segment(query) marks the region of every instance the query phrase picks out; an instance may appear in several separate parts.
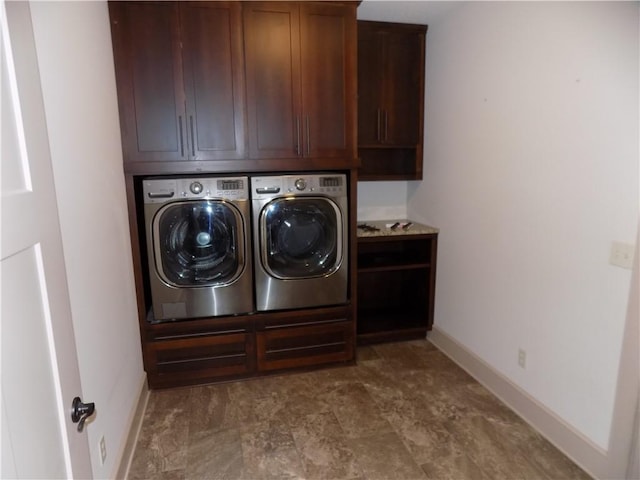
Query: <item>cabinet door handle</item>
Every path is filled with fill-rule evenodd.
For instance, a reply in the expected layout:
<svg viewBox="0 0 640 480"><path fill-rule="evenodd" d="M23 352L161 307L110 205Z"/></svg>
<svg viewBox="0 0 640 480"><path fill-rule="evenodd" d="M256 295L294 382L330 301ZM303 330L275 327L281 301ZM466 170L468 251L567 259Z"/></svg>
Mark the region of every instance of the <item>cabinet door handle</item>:
<svg viewBox="0 0 640 480"><path fill-rule="evenodd" d="M182 116L178 116L179 122L179 137L181 157L184 157L184 144L183 131Z"/></svg>
<svg viewBox="0 0 640 480"><path fill-rule="evenodd" d="M305 118L306 122L306 136L307 150L307 154L309 157L311 148L310 135L310 122L308 114Z"/></svg>
<svg viewBox="0 0 640 480"><path fill-rule="evenodd" d="M381 109L378 108L376 112L377 113L376 126L376 139L379 143L381 140Z"/></svg>
<svg viewBox="0 0 640 480"><path fill-rule="evenodd" d="M300 127L300 117L296 115L296 152L297 156L301 156L301 143L300 132L301 134Z"/></svg>
<svg viewBox="0 0 640 480"><path fill-rule="evenodd" d="M383 139L386 143L388 136L388 113L385 109L384 114L384 137Z"/></svg>
<svg viewBox="0 0 640 480"><path fill-rule="evenodd" d="M192 157L195 158L195 141L194 126L193 115L190 115L190 131L191 143Z"/></svg>

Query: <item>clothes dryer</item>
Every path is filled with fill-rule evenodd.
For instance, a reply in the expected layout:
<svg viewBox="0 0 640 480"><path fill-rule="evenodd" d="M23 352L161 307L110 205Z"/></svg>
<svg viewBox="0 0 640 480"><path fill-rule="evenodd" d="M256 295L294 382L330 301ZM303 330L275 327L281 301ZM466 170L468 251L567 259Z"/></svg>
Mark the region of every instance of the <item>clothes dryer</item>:
<svg viewBox="0 0 640 480"><path fill-rule="evenodd" d="M254 233L254 264L256 307L258 311L264 311L345 304L347 300L348 281L348 191L346 175L337 173L251 177L251 187Z"/></svg>

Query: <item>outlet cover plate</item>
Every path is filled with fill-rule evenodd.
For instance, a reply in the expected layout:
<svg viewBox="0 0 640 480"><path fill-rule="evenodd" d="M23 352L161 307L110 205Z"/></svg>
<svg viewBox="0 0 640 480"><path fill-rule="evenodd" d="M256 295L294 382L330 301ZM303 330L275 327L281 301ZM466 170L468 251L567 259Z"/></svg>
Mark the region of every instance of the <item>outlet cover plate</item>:
<svg viewBox="0 0 640 480"><path fill-rule="evenodd" d="M611 246L610 259L609 258L610 264L621 267L627 269L632 269L634 259L635 251L634 245L614 241Z"/></svg>

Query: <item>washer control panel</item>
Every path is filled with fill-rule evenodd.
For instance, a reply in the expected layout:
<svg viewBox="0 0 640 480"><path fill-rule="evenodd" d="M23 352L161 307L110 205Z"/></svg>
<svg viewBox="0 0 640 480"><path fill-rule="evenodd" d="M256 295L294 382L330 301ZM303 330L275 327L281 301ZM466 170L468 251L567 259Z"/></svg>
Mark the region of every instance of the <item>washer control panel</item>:
<svg viewBox="0 0 640 480"><path fill-rule="evenodd" d="M183 199L212 199L249 200L249 182L247 177L227 177L221 178L217 177L211 178L205 177L201 178L152 178L143 180L144 203L161 203Z"/></svg>
<svg viewBox="0 0 640 480"><path fill-rule="evenodd" d="M190 184L190 190L193 194L198 195L202 192L204 187L203 186L199 181L196 181Z"/></svg>

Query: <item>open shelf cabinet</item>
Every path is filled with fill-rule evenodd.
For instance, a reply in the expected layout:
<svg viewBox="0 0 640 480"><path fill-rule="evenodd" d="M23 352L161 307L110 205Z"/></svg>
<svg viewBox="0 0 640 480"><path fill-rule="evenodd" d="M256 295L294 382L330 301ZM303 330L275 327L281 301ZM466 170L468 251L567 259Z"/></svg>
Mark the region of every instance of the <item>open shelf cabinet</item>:
<svg viewBox="0 0 640 480"><path fill-rule="evenodd" d="M358 238L357 276L357 326L358 344L364 344L421 338L425 337L433 322L437 248L437 233L423 235L402 235L371 237Z"/></svg>

